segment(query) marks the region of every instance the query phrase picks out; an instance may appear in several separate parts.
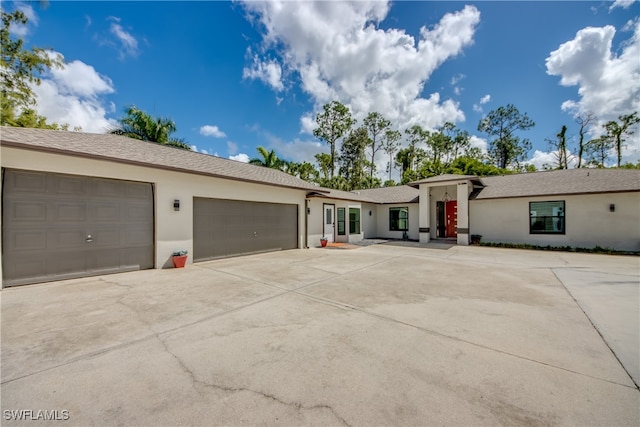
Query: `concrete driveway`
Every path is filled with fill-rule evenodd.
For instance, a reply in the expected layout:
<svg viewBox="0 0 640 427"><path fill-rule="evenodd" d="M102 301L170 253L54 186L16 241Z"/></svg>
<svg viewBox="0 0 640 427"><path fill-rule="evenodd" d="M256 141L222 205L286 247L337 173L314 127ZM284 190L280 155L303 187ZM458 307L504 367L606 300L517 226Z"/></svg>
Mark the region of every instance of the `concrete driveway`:
<svg viewBox="0 0 640 427"><path fill-rule="evenodd" d="M144 271L6 289L2 291L1 405L3 425L353 425L640 425L640 393L628 373L634 371L632 353L619 359L629 365L626 371L604 339L621 341L621 349L632 347L638 336L638 258L582 254L431 245L426 248L386 244L354 249L315 249L278 252L196 264L183 269ZM631 287L616 286L613 294L632 300L621 320L592 320L585 313L607 318L606 298L598 298L610 277L621 277Z"/></svg>

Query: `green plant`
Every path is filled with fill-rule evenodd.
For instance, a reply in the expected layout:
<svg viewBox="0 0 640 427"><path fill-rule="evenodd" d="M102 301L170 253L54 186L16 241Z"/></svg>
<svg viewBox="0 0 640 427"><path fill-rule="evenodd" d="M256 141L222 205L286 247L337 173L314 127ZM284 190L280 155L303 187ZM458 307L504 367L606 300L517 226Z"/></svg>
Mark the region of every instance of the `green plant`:
<svg viewBox="0 0 640 427"><path fill-rule="evenodd" d="M177 250L172 253L172 256L184 256L188 254L188 251L186 250Z"/></svg>

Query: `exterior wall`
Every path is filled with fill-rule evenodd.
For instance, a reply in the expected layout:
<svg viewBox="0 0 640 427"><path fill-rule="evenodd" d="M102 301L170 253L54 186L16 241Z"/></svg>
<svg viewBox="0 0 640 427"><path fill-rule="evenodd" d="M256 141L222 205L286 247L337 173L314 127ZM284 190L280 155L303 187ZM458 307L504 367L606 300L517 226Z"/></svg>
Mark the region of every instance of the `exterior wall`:
<svg viewBox="0 0 640 427"><path fill-rule="evenodd" d="M378 227L377 223L378 219L378 211L379 205L375 204L363 203L362 206L361 224L364 238L374 238L378 237ZM371 215L368 213L371 212Z"/></svg>
<svg viewBox="0 0 640 427"><path fill-rule="evenodd" d="M621 250L640 251L640 191L630 193L610 193L600 194L533 197L505 199L470 200L470 233L482 235L482 242L509 243L525 243L546 246L566 246L592 248L596 245ZM529 234L529 201L560 201L565 200L566 235ZM609 205L615 203L615 212L610 212Z"/></svg>
<svg viewBox="0 0 640 427"><path fill-rule="evenodd" d="M393 207L409 207L409 229L407 233L410 240L419 240L419 210L420 208L418 203L406 203L402 204L393 204L377 205L377 232L375 237L386 239L403 239L403 231L391 231L389 228L389 209Z"/></svg>
<svg viewBox="0 0 640 427"><path fill-rule="evenodd" d="M193 244L193 197L201 197L292 204L298 205L298 247L304 247L304 221L305 217L304 206L305 191L229 180L185 173L162 170L140 166L135 166L112 162L2 147L1 152L1 166L9 168L91 176L154 183L155 221L155 267L160 268L171 266L171 255L174 250L185 249L189 251L189 262L192 262ZM180 199L180 211L173 211L173 199Z"/></svg>
<svg viewBox="0 0 640 427"><path fill-rule="evenodd" d="M365 213L368 219L368 211L363 208L361 203L320 197L309 198L308 206L310 209L308 216L308 247L316 247L320 246L320 239L323 235L324 209L324 204L331 204L335 205L335 241L344 243L351 242L357 242L363 239L364 233L364 229L366 222ZM348 208L357 208L361 210L360 229L361 233L352 235L349 234L349 225ZM337 208L346 208L346 217L345 219L346 235L337 235Z"/></svg>

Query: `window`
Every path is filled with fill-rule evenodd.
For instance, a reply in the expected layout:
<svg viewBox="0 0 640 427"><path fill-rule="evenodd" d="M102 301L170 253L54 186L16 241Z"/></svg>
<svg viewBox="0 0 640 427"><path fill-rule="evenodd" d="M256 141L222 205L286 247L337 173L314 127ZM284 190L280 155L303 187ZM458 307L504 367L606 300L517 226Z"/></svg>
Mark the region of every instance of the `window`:
<svg viewBox="0 0 640 427"><path fill-rule="evenodd" d="M530 212L530 234L565 234L565 201L551 201L547 202L529 202Z"/></svg>
<svg viewBox="0 0 640 427"><path fill-rule="evenodd" d="M359 234L360 232L360 209L356 208L349 208L349 216L350 234Z"/></svg>
<svg viewBox="0 0 640 427"><path fill-rule="evenodd" d="M393 207L389 209L389 231L408 231L408 207Z"/></svg>
<svg viewBox="0 0 640 427"><path fill-rule="evenodd" d="M332 209L328 208L325 209L326 214L326 218L325 222L327 225L331 225L333 224L332 215Z"/></svg>
<svg viewBox="0 0 640 427"><path fill-rule="evenodd" d="M344 235L346 234L345 223L345 208L337 208L337 231L338 235Z"/></svg>

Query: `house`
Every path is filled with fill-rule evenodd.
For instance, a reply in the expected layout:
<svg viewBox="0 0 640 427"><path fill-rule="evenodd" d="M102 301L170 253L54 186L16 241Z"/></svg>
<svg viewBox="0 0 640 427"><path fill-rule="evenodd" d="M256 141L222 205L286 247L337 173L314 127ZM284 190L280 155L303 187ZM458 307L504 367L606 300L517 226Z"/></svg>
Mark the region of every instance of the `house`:
<svg viewBox="0 0 640 427"><path fill-rule="evenodd" d="M2 200L2 235L1 272L4 286L8 286L141 269L170 267L173 251L188 250L190 262L268 251L318 246L321 236L337 242L357 242L366 238L410 239L426 243L437 238L468 245L470 234L482 234L484 241L580 246L592 247L598 245L627 250L640 250L640 171L584 169L491 177L444 175L401 186L347 192L322 188L279 171L115 135L0 127L0 153Z"/></svg>
<svg viewBox="0 0 640 427"><path fill-rule="evenodd" d="M592 248L598 246L630 251L640 251L640 171L620 169L571 169L499 176L483 177L460 175L443 175L418 181L410 184L420 190L420 242L425 243L437 238L452 238L462 245L468 244L470 234L482 235L482 241L508 243L525 243L544 246L564 246Z"/></svg>
<svg viewBox="0 0 640 427"><path fill-rule="evenodd" d="M170 266L172 252L181 249L189 250L190 262L271 250L301 248L305 246L305 197L310 192L323 193L316 186L279 171L114 135L17 128L1 128L2 204L2 268L3 286L15 285L99 274Z"/></svg>

